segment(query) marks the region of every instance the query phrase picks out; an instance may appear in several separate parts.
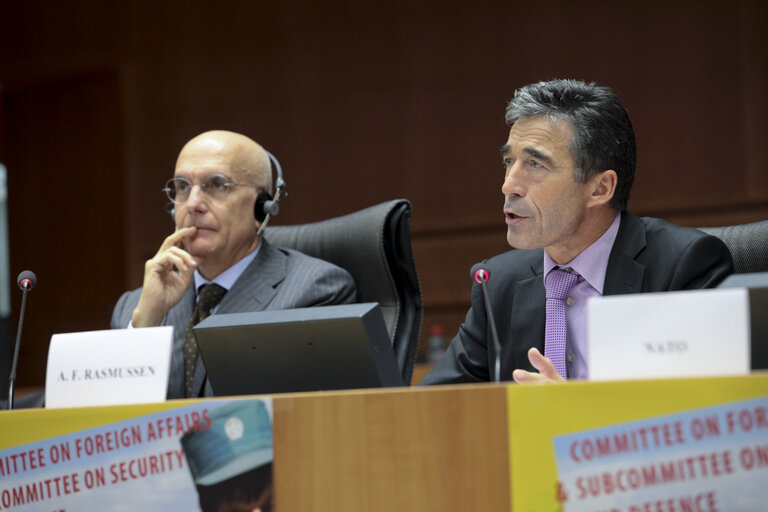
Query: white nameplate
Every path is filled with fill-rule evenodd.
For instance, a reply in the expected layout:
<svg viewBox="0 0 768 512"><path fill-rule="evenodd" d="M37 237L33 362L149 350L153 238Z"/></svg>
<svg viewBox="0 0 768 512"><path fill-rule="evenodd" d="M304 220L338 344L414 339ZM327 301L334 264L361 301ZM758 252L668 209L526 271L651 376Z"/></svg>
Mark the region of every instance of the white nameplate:
<svg viewBox="0 0 768 512"><path fill-rule="evenodd" d="M81 332L53 335L50 342L46 379L46 408L52 408L163 402L166 398L173 332L173 326Z"/></svg>
<svg viewBox="0 0 768 512"><path fill-rule="evenodd" d="M606 380L748 374L750 370L750 322L748 293L745 288L621 295L590 299L587 305L589 346L587 359L590 380Z"/></svg>

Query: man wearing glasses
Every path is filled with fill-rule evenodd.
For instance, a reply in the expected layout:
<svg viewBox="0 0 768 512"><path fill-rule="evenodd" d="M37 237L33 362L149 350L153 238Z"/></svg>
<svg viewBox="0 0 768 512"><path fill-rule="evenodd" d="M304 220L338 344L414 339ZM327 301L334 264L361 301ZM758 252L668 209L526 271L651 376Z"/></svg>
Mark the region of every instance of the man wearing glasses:
<svg viewBox="0 0 768 512"><path fill-rule="evenodd" d="M123 294L114 308L111 325L115 328L174 325L174 338L167 398L210 396L212 392L191 331L193 325L211 313L231 313L349 303L355 300L354 282L347 272L329 263L292 250L273 247L257 233L261 224L253 213L258 194L272 190L271 168L268 155L262 147L246 136L228 131L209 131L195 137L183 147L177 160L174 176L164 189L173 204L176 230L164 240L155 256L146 262L143 287Z"/></svg>

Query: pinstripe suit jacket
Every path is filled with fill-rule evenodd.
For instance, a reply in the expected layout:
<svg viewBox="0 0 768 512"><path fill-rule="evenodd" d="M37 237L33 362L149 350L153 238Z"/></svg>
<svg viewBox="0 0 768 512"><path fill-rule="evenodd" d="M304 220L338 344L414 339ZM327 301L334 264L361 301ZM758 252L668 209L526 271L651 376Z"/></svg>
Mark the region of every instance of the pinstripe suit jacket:
<svg viewBox="0 0 768 512"><path fill-rule="evenodd" d="M311 257L294 250L273 247L263 240L259 252L221 301L216 313L233 313L297 308L354 302L356 297L354 281L346 271L325 261ZM184 358L183 354L185 330L192 315L195 303L195 294L192 284L178 304L169 310L161 325L170 325L174 327L174 335L169 379L168 398L184 398ZM142 291L142 288L123 293L112 312L111 328L124 328L128 326ZM193 396L212 396L211 388L206 378L206 372L202 360L198 358L193 387Z"/></svg>

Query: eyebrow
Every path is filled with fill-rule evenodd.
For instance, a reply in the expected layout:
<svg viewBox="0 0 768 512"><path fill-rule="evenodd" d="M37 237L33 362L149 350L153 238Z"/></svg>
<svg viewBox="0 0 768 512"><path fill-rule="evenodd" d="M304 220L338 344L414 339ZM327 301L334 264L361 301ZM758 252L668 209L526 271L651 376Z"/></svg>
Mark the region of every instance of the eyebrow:
<svg viewBox="0 0 768 512"><path fill-rule="evenodd" d="M527 147L522 150L537 159L541 160L550 166L553 163L551 157L532 147ZM511 148L510 144L504 144L500 149L500 153L503 158L506 155L510 152Z"/></svg>
<svg viewBox="0 0 768 512"><path fill-rule="evenodd" d="M233 177L223 172L213 172L202 177L203 180L205 180L215 176L219 176L224 178L228 180L233 180ZM175 178L179 177L187 179L193 181L189 175L183 173L182 173L172 175Z"/></svg>
<svg viewBox="0 0 768 512"><path fill-rule="evenodd" d="M523 149L523 151L536 158L544 162L549 165L552 165L552 159L547 155L534 148L528 147Z"/></svg>

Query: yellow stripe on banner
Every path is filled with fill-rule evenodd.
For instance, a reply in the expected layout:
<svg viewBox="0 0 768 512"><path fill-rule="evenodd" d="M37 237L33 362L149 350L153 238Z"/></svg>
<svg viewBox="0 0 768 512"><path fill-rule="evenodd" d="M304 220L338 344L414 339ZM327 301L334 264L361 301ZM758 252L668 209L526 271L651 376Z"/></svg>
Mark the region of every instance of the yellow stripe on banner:
<svg viewBox="0 0 768 512"><path fill-rule="evenodd" d="M176 408L194 403L201 400L176 400L162 403L78 408L46 409L22 409L2 412L0 419L0 449L4 449L50 438L137 417L139 416Z"/></svg>
<svg viewBox="0 0 768 512"><path fill-rule="evenodd" d="M768 396L768 373L757 373L747 376L608 382L571 382L560 384L534 385L507 385L508 428L510 457L510 486L512 497L512 509L518 511L562 511L562 505L556 498L557 474L553 440L555 436L637 420L759 397Z"/></svg>

